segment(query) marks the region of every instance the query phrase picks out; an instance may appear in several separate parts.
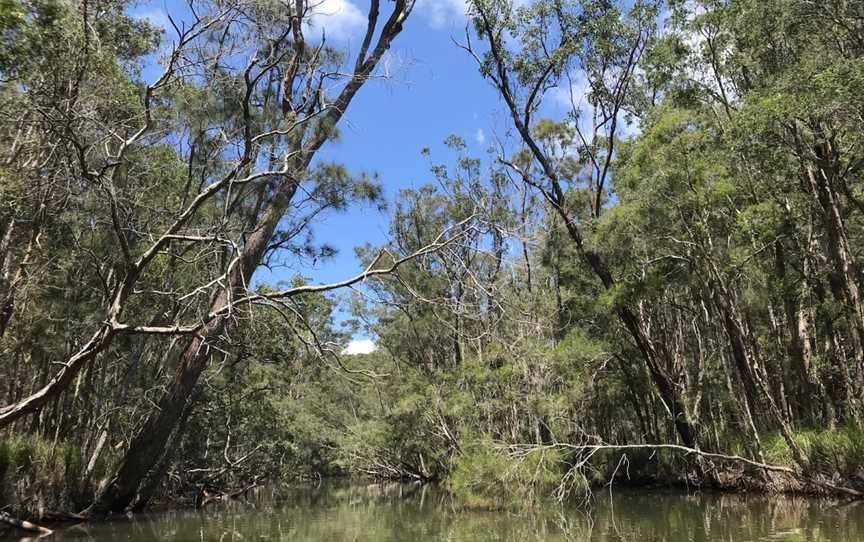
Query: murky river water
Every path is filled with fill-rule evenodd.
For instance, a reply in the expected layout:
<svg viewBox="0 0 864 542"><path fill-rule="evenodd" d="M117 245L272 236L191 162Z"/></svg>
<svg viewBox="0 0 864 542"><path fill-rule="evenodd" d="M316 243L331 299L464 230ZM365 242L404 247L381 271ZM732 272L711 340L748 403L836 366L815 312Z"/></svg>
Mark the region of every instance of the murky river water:
<svg viewBox="0 0 864 542"><path fill-rule="evenodd" d="M588 508L549 506L531 513L469 512L456 509L448 498L433 488L394 486L373 486L329 487L291 491L276 503L266 495L259 495L252 503L223 505L201 512L189 510L146 514L133 519L67 528L57 533L52 540L131 541L248 541L257 540L302 541L628 541L640 542L715 541L731 542L754 541L864 541L864 504L836 503L815 500L744 495L616 491L613 495L598 492Z"/></svg>

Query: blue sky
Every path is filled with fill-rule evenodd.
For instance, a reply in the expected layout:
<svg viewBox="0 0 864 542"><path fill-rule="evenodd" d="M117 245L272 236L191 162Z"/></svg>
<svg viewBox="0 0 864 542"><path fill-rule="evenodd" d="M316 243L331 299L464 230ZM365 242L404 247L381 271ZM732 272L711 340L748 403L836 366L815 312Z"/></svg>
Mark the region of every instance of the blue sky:
<svg viewBox="0 0 864 542"><path fill-rule="evenodd" d="M421 155L421 148L430 147L432 161L446 163L450 157L442 142L448 135L455 134L464 138L473 154L482 155L495 134L506 130L507 120L500 100L489 84L480 77L473 59L453 43L453 39L463 40L466 22L464 0L418 0L417 6L390 51L388 63L392 78L387 81L369 81L355 98L341 124L342 139L323 147L320 159L338 161L354 172L377 172L384 187L386 200L392 203L401 188L419 186L434 180L429 170L430 159ZM330 244L339 250L335 257L315 263L299 261L292 267L261 276L272 281L291 278L296 272L311 278L313 282L329 282L356 275L362 269L354 254L354 248L366 243L381 244L387 239L389 211L380 212L373 206L360 206L339 214L331 213L315 224L315 241ZM328 39L355 51L365 30L366 0L324 0L321 11L327 14L315 19L313 25L326 28ZM167 26L167 14L180 19L185 11L184 2L166 0L140 4L130 12L133 16L144 17L161 26ZM389 2L383 2L382 9L389 9Z"/></svg>

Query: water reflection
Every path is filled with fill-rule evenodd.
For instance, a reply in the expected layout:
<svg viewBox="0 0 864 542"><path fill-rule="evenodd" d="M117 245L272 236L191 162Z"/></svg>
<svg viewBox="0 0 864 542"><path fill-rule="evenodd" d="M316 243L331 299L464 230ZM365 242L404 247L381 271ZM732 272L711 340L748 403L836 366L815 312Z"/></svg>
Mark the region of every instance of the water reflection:
<svg viewBox="0 0 864 542"><path fill-rule="evenodd" d="M842 503L795 498L770 498L762 496L620 491L596 494L589 508L549 506L527 513L459 511L445 494L431 487L396 485L372 485L294 490L278 495L261 493L249 504L234 503L203 512L177 511L139 516L131 520L73 527L59 532L54 540L131 541L246 541L250 540L299 541L536 541L609 542L794 541L830 542L864 540L864 508L855 503Z"/></svg>

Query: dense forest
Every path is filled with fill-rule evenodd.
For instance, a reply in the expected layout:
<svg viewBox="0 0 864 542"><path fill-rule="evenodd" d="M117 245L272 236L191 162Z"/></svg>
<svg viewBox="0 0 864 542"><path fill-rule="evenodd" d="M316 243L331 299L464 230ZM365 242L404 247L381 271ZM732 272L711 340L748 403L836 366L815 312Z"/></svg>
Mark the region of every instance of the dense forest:
<svg viewBox="0 0 864 542"><path fill-rule="evenodd" d="M356 95L386 76L386 57L412 27L413 0L369 1L359 42L351 50L333 46L310 26L312 0L195 0L164 30L128 14L128 0L0 0L0 508L20 517L89 516L143 509L154 500L194 502L237 496L257 486L338 476L441 483L466 505L490 507L579 496L595 483L668 484L861 495L864 490L864 274L864 3L852 0L539 0L470 0L470 23L454 41L497 95L508 126L479 156L457 135L447 139L447 154L418 149L417 160L430 163L427 183L386 202L380 178L322 158L319 150L339 139L341 122ZM389 241L357 248L358 271L330 284L307 275L269 284L255 272L289 260L333 255L312 233L327 214L370 203L390 213ZM346 356L342 349L354 333L376 338L377 351ZM564 93L570 110L554 117L547 103Z"/></svg>

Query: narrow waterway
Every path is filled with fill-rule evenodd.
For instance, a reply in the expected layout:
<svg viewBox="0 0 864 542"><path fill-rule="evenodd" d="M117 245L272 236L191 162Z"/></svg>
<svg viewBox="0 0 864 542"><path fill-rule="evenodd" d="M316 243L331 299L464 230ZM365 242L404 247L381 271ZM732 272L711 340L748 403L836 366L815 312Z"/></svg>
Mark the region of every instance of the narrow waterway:
<svg viewBox="0 0 864 542"><path fill-rule="evenodd" d="M798 498L749 495L619 491L595 494L588 507L547 505L541 509L523 513L466 511L456 508L446 495L432 487L393 485L372 485L292 490L275 499L269 494L258 494L250 503L233 503L209 508L205 511L180 510L139 515L134 518L64 528L56 533L52 540L129 541L242 541L259 540L298 541L617 541L649 542L708 541L823 541L840 542L864 540L864 505Z"/></svg>

